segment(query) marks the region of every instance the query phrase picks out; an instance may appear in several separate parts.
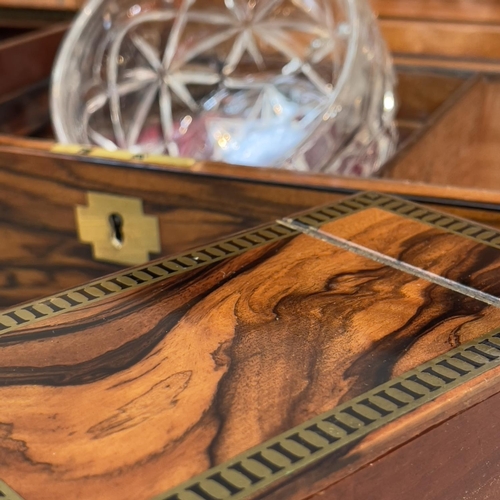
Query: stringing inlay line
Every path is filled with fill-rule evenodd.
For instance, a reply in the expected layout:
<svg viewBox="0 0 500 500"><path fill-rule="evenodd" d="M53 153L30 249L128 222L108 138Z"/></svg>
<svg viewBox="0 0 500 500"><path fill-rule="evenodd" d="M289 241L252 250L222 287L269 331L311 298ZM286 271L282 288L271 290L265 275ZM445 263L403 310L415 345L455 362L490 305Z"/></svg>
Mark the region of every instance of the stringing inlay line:
<svg viewBox="0 0 500 500"><path fill-rule="evenodd" d="M320 230L295 221L291 219L284 219L277 222L287 227L301 232L307 235L374 261L391 267L398 270L441 286L472 298L495 307L500 308L500 299L494 296L436 274L401 261L368 248L340 237L325 233Z"/></svg>

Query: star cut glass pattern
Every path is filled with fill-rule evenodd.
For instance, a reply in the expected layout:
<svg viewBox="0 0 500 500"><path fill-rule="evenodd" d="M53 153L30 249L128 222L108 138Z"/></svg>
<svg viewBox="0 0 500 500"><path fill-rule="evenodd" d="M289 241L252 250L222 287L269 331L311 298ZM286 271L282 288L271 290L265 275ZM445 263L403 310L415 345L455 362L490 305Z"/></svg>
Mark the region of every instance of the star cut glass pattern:
<svg viewBox="0 0 500 500"><path fill-rule="evenodd" d="M254 166L270 166L300 170L370 176L393 153L396 137L394 124L395 102L393 91L394 76L390 60L371 11L365 0L91 0L84 7L65 40L54 69L52 88L52 116L57 138L64 143L94 144L110 150L126 149L136 153L159 153Z"/></svg>

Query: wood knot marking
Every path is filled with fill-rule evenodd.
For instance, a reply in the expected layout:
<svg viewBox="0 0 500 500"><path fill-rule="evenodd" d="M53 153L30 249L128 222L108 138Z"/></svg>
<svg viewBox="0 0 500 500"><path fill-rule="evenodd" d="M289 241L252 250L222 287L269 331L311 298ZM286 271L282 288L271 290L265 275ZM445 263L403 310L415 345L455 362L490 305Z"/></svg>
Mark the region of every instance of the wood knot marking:
<svg viewBox="0 0 500 500"><path fill-rule="evenodd" d="M214 362L216 371L222 368L228 367L230 365L231 361L230 353L229 353L232 343L230 339L219 344L217 349L210 354Z"/></svg>

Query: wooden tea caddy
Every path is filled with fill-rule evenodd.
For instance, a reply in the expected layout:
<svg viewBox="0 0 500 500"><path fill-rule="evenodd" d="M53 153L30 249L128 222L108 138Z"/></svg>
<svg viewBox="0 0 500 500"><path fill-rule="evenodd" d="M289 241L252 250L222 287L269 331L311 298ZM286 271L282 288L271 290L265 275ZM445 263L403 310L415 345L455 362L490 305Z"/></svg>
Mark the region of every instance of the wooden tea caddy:
<svg viewBox="0 0 500 500"><path fill-rule="evenodd" d="M0 32L17 35L0 42L0 68L24 68L4 72L0 85L0 294L0 392L5 402L0 424L0 494L12 500L89 498L174 500L370 498L374 500L492 498L498 495L499 431L494 416L499 410L498 274L500 181L496 168L496 109L499 105L498 10L494 1L433 1L429 12L419 0L373 2L399 72L399 152L376 179L354 179L203 163L178 164L167 159L146 160L77 149L55 150L48 120L47 88L52 62L67 25L53 23L70 17L63 11L40 15L9 8L0 11ZM140 204L143 215L157 220L160 255L174 255L132 269L111 259L97 259L90 243L82 240L77 214L89 206L94 195L116 195ZM126 240L128 215L123 213Z"/></svg>
<svg viewBox="0 0 500 500"><path fill-rule="evenodd" d="M163 258L0 313L0 395L5 403L0 410L0 495L13 500L73 499L77 498L183 500L368 498L376 500L419 499L494 498L497 493L500 429L495 415L500 408L500 232L391 196L368 192L270 223L176 256Z"/></svg>

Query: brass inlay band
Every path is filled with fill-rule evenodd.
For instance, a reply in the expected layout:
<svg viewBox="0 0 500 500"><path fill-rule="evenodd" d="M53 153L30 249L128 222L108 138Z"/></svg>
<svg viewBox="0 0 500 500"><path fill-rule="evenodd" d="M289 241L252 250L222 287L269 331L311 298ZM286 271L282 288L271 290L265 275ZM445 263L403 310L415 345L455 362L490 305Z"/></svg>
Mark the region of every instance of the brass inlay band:
<svg viewBox="0 0 500 500"><path fill-rule="evenodd" d="M7 500L23 500L21 496L19 495L14 491L5 483L1 480L0 481L0 499Z"/></svg>
<svg viewBox="0 0 500 500"><path fill-rule="evenodd" d="M155 260L145 265L127 270L64 292L23 305L0 312L0 335L5 334L19 328L24 327L45 319L98 302L103 299L119 295L138 287L147 286L164 280L176 275L202 267L238 255L247 251L282 239L294 235L295 231L278 224L271 224L266 226L223 240L207 246L166 259Z"/></svg>
<svg viewBox="0 0 500 500"><path fill-rule="evenodd" d="M500 329L467 343L371 390L276 437L233 458L154 498L156 500L243 500L275 482L292 474L363 438L370 433L437 398L449 391L493 368L500 366Z"/></svg>
<svg viewBox="0 0 500 500"><path fill-rule="evenodd" d="M457 217L439 212L403 199L373 192L364 192L335 204L324 206L293 218L290 220L318 228L327 223L345 216L353 214L368 208L379 208L393 213L400 216L416 220L427 225L468 238L480 243L500 249L500 232L492 228Z"/></svg>
<svg viewBox="0 0 500 500"><path fill-rule="evenodd" d="M105 149L92 146L88 147L83 147L79 145L56 144L51 148L51 152L57 154L83 156L87 158L93 158L103 160L111 160L137 162L154 165L178 167L191 167L196 163L194 159L173 157L165 155L143 154L135 154L125 150L110 151Z"/></svg>

